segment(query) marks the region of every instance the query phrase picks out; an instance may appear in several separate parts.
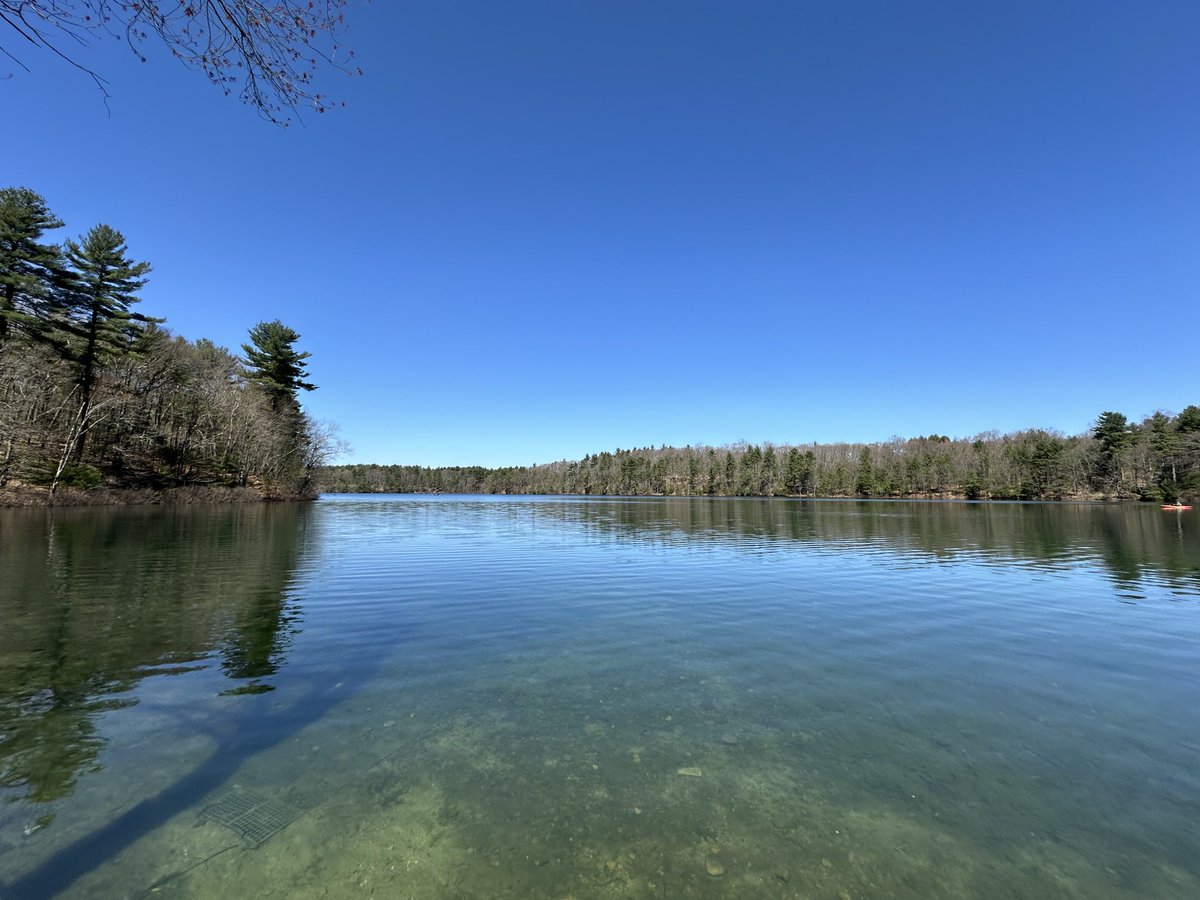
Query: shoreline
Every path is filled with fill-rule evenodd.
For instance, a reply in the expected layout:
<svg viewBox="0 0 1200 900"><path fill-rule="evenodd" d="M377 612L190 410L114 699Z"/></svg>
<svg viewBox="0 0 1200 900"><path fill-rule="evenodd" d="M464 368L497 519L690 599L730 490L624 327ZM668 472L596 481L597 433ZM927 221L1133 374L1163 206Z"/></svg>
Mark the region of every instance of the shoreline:
<svg viewBox="0 0 1200 900"><path fill-rule="evenodd" d="M962 502L985 504L998 504L1027 502L1061 504L1080 503L1102 505L1110 504L1161 505L1161 502L1130 497L1076 496L1031 500L1006 497L974 498L959 494L860 497L852 495L773 495L601 494L516 493L500 492L466 494L442 491L337 491L323 490L313 493L275 492L252 486L238 487L195 485L163 488L104 487L85 489L61 487L51 496L49 488L21 484L0 487L0 509L157 505L242 504L247 503L312 502L323 496L375 495L446 496L532 496L605 499L767 499L823 501Z"/></svg>
<svg viewBox="0 0 1200 900"><path fill-rule="evenodd" d="M107 506L213 504L228 504L310 501L316 498L312 494L272 492L254 487L233 487L198 485L163 488L127 488L103 487L84 490L62 487L52 495L48 488L20 484L0 488L0 509Z"/></svg>
<svg viewBox="0 0 1200 900"><path fill-rule="evenodd" d="M407 496L451 496L540 497L610 499L692 499L725 500L743 499L756 500L867 501L898 502L956 502L986 504L1034 503L1045 504L1131 504L1164 505L1160 500L1147 500L1135 497L1107 497L1098 494L1047 498L1025 499L1017 497L972 497L957 493L864 496L852 495L808 495L778 494L766 495L744 494L661 494L621 493L595 494L540 492L486 492L422 491L342 491L321 489L318 496L386 495Z"/></svg>

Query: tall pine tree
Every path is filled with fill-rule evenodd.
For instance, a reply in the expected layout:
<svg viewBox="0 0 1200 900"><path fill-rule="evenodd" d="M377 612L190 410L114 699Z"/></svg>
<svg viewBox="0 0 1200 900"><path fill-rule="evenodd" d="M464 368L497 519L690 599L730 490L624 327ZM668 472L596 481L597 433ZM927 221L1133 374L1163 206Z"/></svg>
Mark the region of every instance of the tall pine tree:
<svg viewBox="0 0 1200 900"><path fill-rule="evenodd" d="M305 361L312 354L297 351L294 346L301 336L278 320L270 322L260 322L250 330L250 343L242 345L250 371L250 379L265 392L275 413L289 412L298 407L297 394L299 390L312 391L316 386L304 380L307 374Z"/></svg>
<svg viewBox="0 0 1200 900"><path fill-rule="evenodd" d="M58 247L41 241L44 232L62 227L63 223L52 214L43 198L29 188L0 188L0 346L4 343L15 330L31 330L43 316L52 291L62 272L62 256Z"/></svg>
<svg viewBox="0 0 1200 900"><path fill-rule="evenodd" d="M64 248L69 270L63 289L56 300L50 340L63 356L75 366L80 394L79 429L74 448L75 459L81 458L88 431L96 375L107 359L130 352L143 324L161 321L131 311L130 306L140 301L136 293L147 283L143 277L150 269L149 263L131 261L122 233L102 223L90 230L80 242L68 241Z"/></svg>
<svg viewBox="0 0 1200 900"><path fill-rule="evenodd" d="M250 381L262 391L268 402L270 411L275 421L275 433L280 441L280 459L290 461L277 469L276 476L299 476L298 489L302 492L307 491L309 484L308 466L305 462L312 438L311 423L302 411L297 396L299 391L313 391L317 386L307 381L306 362L311 353L298 351L294 346L301 335L276 319L271 322L260 322L250 330L250 343L243 345Z"/></svg>

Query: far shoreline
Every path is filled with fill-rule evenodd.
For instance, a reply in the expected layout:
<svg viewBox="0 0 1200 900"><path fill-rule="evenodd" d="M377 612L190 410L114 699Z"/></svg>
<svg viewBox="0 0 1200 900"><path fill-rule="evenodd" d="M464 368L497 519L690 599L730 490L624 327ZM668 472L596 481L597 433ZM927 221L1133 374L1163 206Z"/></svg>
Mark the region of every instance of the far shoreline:
<svg viewBox="0 0 1200 900"><path fill-rule="evenodd" d="M257 486L236 487L205 485L189 485L164 488L104 487L85 489L61 487L53 493L46 487L22 484L0 487L0 509L74 508L93 507L260 504L267 503L310 502L326 497L366 496L451 497L524 497L601 500L609 499L684 500L788 500L799 501L965 503L984 505L1021 503L1058 504L1169 506L1159 501L1132 497L1076 496L1030 499L1014 497L973 498L962 494L951 494L865 497L852 495L793 495L657 494L619 493L597 494L534 492L374 491L328 491L292 493L268 490Z"/></svg>
<svg viewBox="0 0 1200 900"><path fill-rule="evenodd" d="M775 494L771 495L699 494L661 494L619 493L595 494L540 492L467 492L445 491L342 491L320 490L317 498L344 496L379 496L506 497L537 497L571 499L726 500L781 500L867 502L956 502L978 504L1067 504L1168 506L1161 501L1134 497L1070 496L1051 498L990 497L969 497L963 494L939 494L896 496L816 495Z"/></svg>

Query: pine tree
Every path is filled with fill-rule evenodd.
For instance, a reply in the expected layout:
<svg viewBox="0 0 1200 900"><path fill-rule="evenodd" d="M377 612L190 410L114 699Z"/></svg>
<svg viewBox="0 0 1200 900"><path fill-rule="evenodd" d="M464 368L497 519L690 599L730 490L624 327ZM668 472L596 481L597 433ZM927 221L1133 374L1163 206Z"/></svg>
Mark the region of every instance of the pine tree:
<svg viewBox="0 0 1200 900"><path fill-rule="evenodd" d="M871 450L869 446L863 446L860 451L855 487L855 491L859 496L870 497L875 491L873 467L872 463Z"/></svg>
<svg viewBox="0 0 1200 900"><path fill-rule="evenodd" d="M787 451L784 476L784 493L791 495L799 495L803 493L806 472L802 453L798 448L793 446Z"/></svg>
<svg viewBox="0 0 1200 900"><path fill-rule="evenodd" d="M1179 413L1175 420L1175 427L1178 432L1184 434L1192 434L1200 432L1200 407L1194 405L1190 405Z"/></svg>
<svg viewBox="0 0 1200 900"><path fill-rule="evenodd" d="M305 360L312 355L307 352L299 352L293 347L301 336L278 320L270 322L260 322L250 330L250 344L243 344L251 381L260 386L268 398L272 409L275 413L298 411L297 393L301 390L312 391L317 387L303 379L307 376Z"/></svg>
<svg viewBox="0 0 1200 900"><path fill-rule="evenodd" d="M743 496L754 496L760 494L761 482L761 469L762 453L758 445L750 445L744 451L740 460L740 478L737 489L739 494Z"/></svg>
<svg viewBox="0 0 1200 900"><path fill-rule="evenodd" d="M147 262L134 262L129 257L124 235L103 223L90 230L80 241L66 241L65 252L68 268L62 290L56 296L52 310L51 329L46 336L63 357L75 365L80 396L79 427L73 456L81 458L88 431L94 385L98 371L110 357L123 355L130 352L144 324L161 321L130 311L130 306L138 302L137 292L147 283L143 276L151 270Z"/></svg>
<svg viewBox="0 0 1200 900"><path fill-rule="evenodd" d="M312 354L296 350L294 345L301 338L298 333L278 320L260 323L250 330L250 342L242 347L245 353L249 379L265 396L274 424L273 430L279 447L281 464L275 473L276 477L295 477L299 479L298 488L302 493L309 488L309 474L304 462L312 439L312 423L301 409L297 396L298 392L315 390L317 386L307 381L306 361Z"/></svg>
<svg viewBox="0 0 1200 900"><path fill-rule="evenodd" d="M1125 415L1110 410L1100 413L1092 432L1099 448L1099 453L1095 468L1095 476L1104 489L1119 493L1122 486L1122 459L1124 451L1133 443L1134 433Z"/></svg>
<svg viewBox="0 0 1200 900"><path fill-rule="evenodd" d="M1179 489L1186 491L1189 496L1196 496L1200 489L1200 406L1190 405L1179 413L1175 420L1175 431L1179 435L1181 463L1178 473Z"/></svg>
<svg viewBox="0 0 1200 900"><path fill-rule="evenodd" d="M44 199L32 190L16 187L0 189L0 346L15 329L31 329L43 314L51 292L62 271L62 255L57 246L40 242L44 232L62 227L63 223L51 213Z"/></svg>
<svg viewBox="0 0 1200 900"><path fill-rule="evenodd" d="M762 455L760 494L764 496L773 496L775 491L775 485L778 473L778 462L776 452L772 445L767 445Z"/></svg>

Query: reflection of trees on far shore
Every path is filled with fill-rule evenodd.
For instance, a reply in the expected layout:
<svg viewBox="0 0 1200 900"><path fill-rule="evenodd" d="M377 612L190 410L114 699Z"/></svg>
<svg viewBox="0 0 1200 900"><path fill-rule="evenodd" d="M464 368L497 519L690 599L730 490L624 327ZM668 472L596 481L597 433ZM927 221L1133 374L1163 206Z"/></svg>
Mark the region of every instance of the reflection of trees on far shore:
<svg viewBox="0 0 1200 900"><path fill-rule="evenodd" d="M746 552L780 552L800 545L812 552L880 549L932 563L974 559L987 563L1049 569L1076 566L1082 561L1098 563L1116 584L1133 588L1147 579L1200 597L1200 527L1176 513L1162 511L1156 506L1128 504L1052 504L874 501L806 501L771 499L596 499L588 500L515 501L524 509L532 505L537 516L618 540L705 543L735 547ZM730 536L742 539L731 545Z"/></svg>
<svg viewBox="0 0 1200 900"><path fill-rule="evenodd" d="M0 789L40 803L69 795L79 775L94 768L105 743L96 726L101 713L137 703L130 692L147 676L207 667L215 652L230 683L228 693L253 693L271 689L271 677L285 661L297 610L288 593L309 518L304 504L164 508L66 509L5 512L0 521L0 618L5 627L0 649Z"/></svg>

